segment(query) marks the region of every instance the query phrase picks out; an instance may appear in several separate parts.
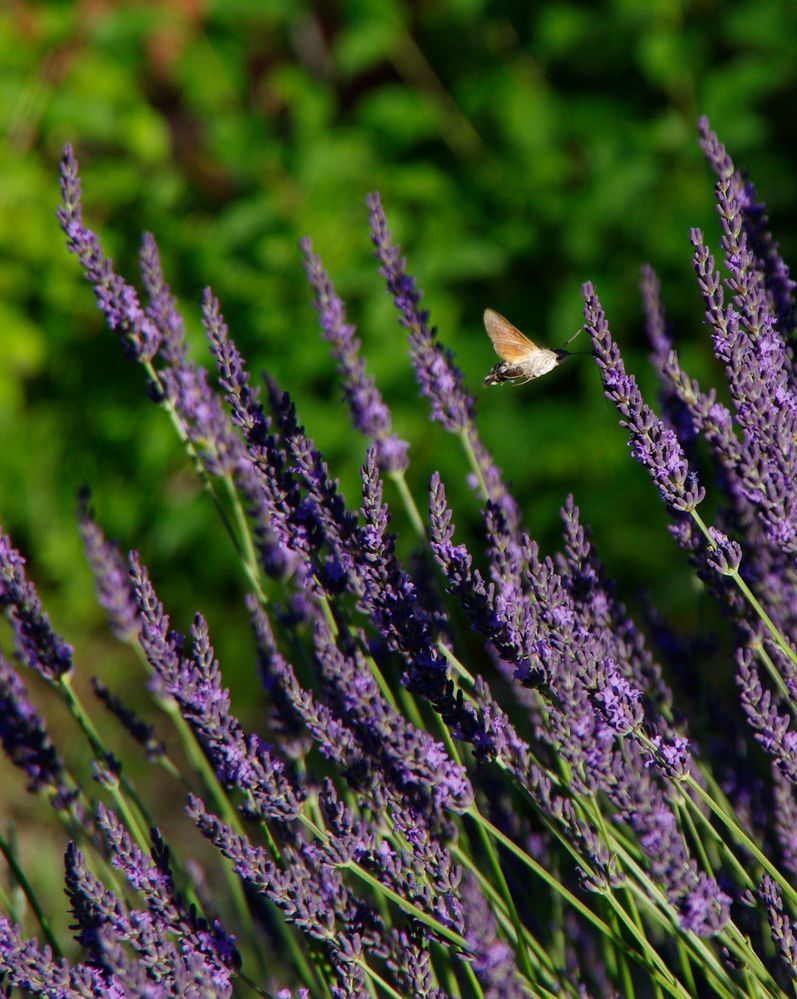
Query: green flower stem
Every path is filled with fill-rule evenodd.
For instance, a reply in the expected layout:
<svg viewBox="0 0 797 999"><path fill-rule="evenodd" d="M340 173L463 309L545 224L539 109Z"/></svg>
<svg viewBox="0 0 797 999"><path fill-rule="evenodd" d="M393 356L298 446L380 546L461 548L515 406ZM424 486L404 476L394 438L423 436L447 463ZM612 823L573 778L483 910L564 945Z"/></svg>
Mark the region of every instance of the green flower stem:
<svg viewBox="0 0 797 999"><path fill-rule="evenodd" d="M352 959L352 963L360 967L369 979L375 983L392 999L407 999L399 993L383 978L378 973L368 966L362 958Z"/></svg>
<svg viewBox="0 0 797 999"><path fill-rule="evenodd" d="M737 569L727 574L732 578L739 589L767 629L780 650L797 666L797 652L787 643L774 623L742 577ZM706 525L697 511L693 508L690 512L694 521L703 534L711 548L715 549L716 545L712 538Z"/></svg>
<svg viewBox="0 0 797 999"><path fill-rule="evenodd" d="M349 870L370 886L377 892L382 894L393 901L399 908L418 919L435 932L463 951L469 951L466 939L429 915L413 903L403 898L392 889L382 883L373 875L356 862L350 860L336 865L340 868ZM327 838L325 831L318 826L304 814L300 812L299 819L306 828L317 838L323 841Z"/></svg>
<svg viewBox="0 0 797 999"><path fill-rule="evenodd" d="M724 812L691 776L686 776L683 780L720 820L732 834L739 843L752 854L761 866L776 880L790 900L792 904L797 904L797 891L768 859L757 845L738 823L727 816ZM684 796L684 800L699 814L696 803L691 800L689 796Z"/></svg>
<svg viewBox="0 0 797 999"><path fill-rule="evenodd" d="M744 993L738 992L738 986L729 978L725 969L703 939L692 933L685 933L680 927L677 914L667 899L659 885L650 879L628 855L622 857L634 875L635 881L628 880L628 890L637 895L647 914L657 922L667 934L675 936L683 946L693 953L698 964L705 971L713 976L716 988L722 990L722 994L732 999L745 999Z"/></svg>
<svg viewBox="0 0 797 999"><path fill-rule="evenodd" d="M128 829L145 855L149 855L150 843L145 831L136 815L128 804L128 799L134 803L147 828L152 825L147 812L125 777L120 774L118 778L111 779L106 785ZM111 755L104 745L88 714L84 709L80 700L72 685L71 674L65 673L59 679L57 685L71 713L86 737L94 754L104 763Z"/></svg>
<svg viewBox="0 0 797 999"><path fill-rule="evenodd" d="M0 833L0 851L3 855L14 879L20 887L30 907L55 958L59 960L63 957L63 953L51 928L46 915L40 904L33 888L18 862L11 846L2 833Z"/></svg>
<svg viewBox="0 0 797 999"><path fill-rule="evenodd" d="M677 947L682 970L682 974L688 989L691 995L697 995L697 989L695 980L688 951L684 944L683 940L679 939L677 943Z"/></svg>
<svg viewBox="0 0 797 999"><path fill-rule="evenodd" d="M151 361L144 361L143 366L150 380L158 391L161 399L160 405L167 413L179 437L185 448L204 487L212 498L226 530L232 541L241 560L246 568L247 563L246 554L233 524L216 489L212 479L203 464L172 401L168 397L158 373Z"/></svg>
<svg viewBox="0 0 797 999"><path fill-rule="evenodd" d="M239 970L236 974L236 979L242 982L254 993L264 999L273 999L272 993L267 991L256 983L243 972Z"/></svg>
<svg viewBox="0 0 797 999"><path fill-rule="evenodd" d="M630 949L625 941L617 937L611 927L570 892L546 870L484 818L480 817L497 838L527 866L535 872L601 932L622 947L674 996L680 999L689 999L682 985L668 968L642 932L631 924L631 934L640 946L640 951ZM590 865L564 837L545 814L538 809L533 799L529 799L546 827L580 866L590 873ZM622 908L611 890L607 889L603 896L612 906L626 925L630 919ZM637 889L644 901L644 893Z"/></svg>
<svg viewBox="0 0 797 999"><path fill-rule="evenodd" d="M440 638L436 644L438 649L455 671L460 678L463 679L472 688L475 684L475 680L472 675L455 655Z"/></svg>
<svg viewBox="0 0 797 999"><path fill-rule="evenodd" d="M595 926L599 931L608 936L613 936L612 931L608 925L564 886L548 871L544 867L531 857L485 817L478 810L474 804L466 813L479 825L483 825L490 835L537 875L555 891L561 894L563 898L587 920Z"/></svg>
<svg viewBox="0 0 797 999"><path fill-rule="evenodd" d="M711 877L715 877L714 867L710 859L705 845L696 826L690 810L684 804L680 795L677 801L677 806L683 822L689 832L694 844L701 862L704 868Z"/></svg>
<svg viewBox="0 0 797 999"><path fill-rule="evenodd" d="M634 875L636 883L629 881L628 886L631 891L638 893L647 912L657 920L666 932L683 935L679 925L677 915L658 884L651 880L627 852L622 844L610 833L610 840L626 866ZM711 966L716 979L727 979L727 987L735 989L735 985L727 976L727 972L701 938L694 934L688 934L683 937L690 949L695 951L700 963L705 967ZM771 982L771 977L759 960L738 933L733 923L730 923L728 944L731 950L740 951L740 955L746 963L756 966L759 974ZM653 900L658 900L658 906L653 906ZM716 836L716 831L712 829L712 834Z"/></svg>
<svg viewBox="0 0 797 999"><path fill-rule="evenodd" d="M242 506L239 494L231 475L228 471L224 476L223 480L233 511L238 530L238 534L241 544L244 568L254 589L260 603L264 606L268 604L268 598L262 586L260 568L256 549L249 521Z"/></svg>
<svg viewBox="0 0 797 999"><path fill-rule="evenodd" d="M468 854L460 846L454 845L450 849L454 857L473 874L479 883L485 895L492 904L496 918L509 939L517 944L516 927L510 918L506 902L492 883ZM577 993L573 985L560 977L551 955L524 924L520 928L527 947L533 955L537 977L542 974L554 988L567 992L575 997Z"/></svg>
<svg viewBox="0 0 797 999"><path fill-rule="evenodd" d="M413 528L421 540L427 540L427 534L419 509L409 488L404 471L388 473L388 478L395 484Z"/></svg>
<svg viewBox="0 0 797 999"><path fill-rule="evenodd" d="M520 967L524 975L531 981L536 978L531 963L526 944L522 923L507 882L493 840L487 833L483 825L477 824L478 833L500 891L506 903L511 920L517 935L517 942L520 961Z"/></svg>
<svg viewBox="0 0 797 999"><path fill-rule="evenodd" d="M515 930L521 966L527 978L531 981L535 976L531 964L527 948L523 925L516 907L503 871L501 867L499 858L493 842L482 825L477 825L477 832L497 881L501 895ZM441 720L440 727L444 741L453 760L462 767L462 762L460 754L447 726Z"/></svg>
<svg viewBox="0 0 797 999"><path fill-rule="evenodd" d="M459 434L465 453L478 481L481 493L484 501L489 500L489 491L486 484L482 470L479 464L469 435L467 430L461 430Z"/></svg>
<svg viewBox="0 0 797 999"><path fill-rule="evenodd" d="M484 993L481 985L470 962L462 962L462 966L465 972L465 975L471 985L472 993L475 997L479 997L483 999Z"/></svg>

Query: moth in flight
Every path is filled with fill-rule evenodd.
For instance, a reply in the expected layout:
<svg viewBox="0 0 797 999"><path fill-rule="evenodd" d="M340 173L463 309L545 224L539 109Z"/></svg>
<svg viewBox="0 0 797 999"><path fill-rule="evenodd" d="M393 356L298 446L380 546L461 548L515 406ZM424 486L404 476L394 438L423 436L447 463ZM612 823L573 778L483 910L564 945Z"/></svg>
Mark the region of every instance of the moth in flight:
<svg viewBox="0 0 797 999"><path fill-rule="evenodd" d="M552 349L540 346L527 337L502 315L489 308L484 311L484 325L496 352L501 359L490 371L484 380L484 385L492 385L504 382L521 385L538 378L547 373L570 356L572 352L564 349ZM569 343L574 337L565 342Z"/></svg>

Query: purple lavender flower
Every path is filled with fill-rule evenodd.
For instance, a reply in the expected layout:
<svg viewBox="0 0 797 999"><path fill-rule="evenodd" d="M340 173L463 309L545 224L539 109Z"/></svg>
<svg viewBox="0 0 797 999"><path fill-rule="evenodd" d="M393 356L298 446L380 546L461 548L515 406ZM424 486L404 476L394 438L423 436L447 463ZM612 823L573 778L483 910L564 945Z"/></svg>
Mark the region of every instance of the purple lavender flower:
<svg viewBox="0 0 797 999"><path fill-rule="evenodd" d="M641 692L630 684L628 680L621 674L617 666L610 658L604 662L604 670L601 675L598 687L594 695L600 711L611 729L619 735L624 735L636 729L641 723L643 716L641 704Z"/></svg>
<svg viewBox="0 0 797 999"><path fill-rule="evenodd" d="M188 351L185 334L185 326L183 318L177 306L177 302L164 278L158 246L153 234L144 232L139 257L142 280L148 299L146 312L148 317L160 333L161 341L159 356L169 364L179 368L185 366Z"/></svg>
<svg viewBox="0 0 797 999"><path fill-rule="evenodd" d="M158 830L152 829L152 849L149 857L134 843L123 825L114 813L100 804L97 812L98 824L107 841L112 865L123 873L133 889L142 896L158 930L162 933L175 933L185 948L189 948L205 958L205 973L222 995L230 991L231 974L241 965L234 941L217 920L210 923L196 913L193 907L187 905L176 888L171 871L169 852Z"/></svg>
<svg viewBox="0 0 797 999"><path fill-rule="evenodd" d="M93 999L100 995L109 999L124 999L128 994L117 980L104 976L102 972L85 964L70 965L63 960L56 960L49 947L41 947L36 941L23 939L21 930L4 915L0 914L0 975L8 985L27 990L35 995L46 996L52 999Z"/></svg>
<svg viewBox="0 0 797 999"><path fill-rule="evenodd" d="M80 497L79 512L79 528L87 558L95 578L99 602L108 615L114 635L122 641L133 642L137 636L141 625L125 562L118 548L105 537L90 508L88 490L83 490Z"/></svg>
<svg viewBox="0 0 797 999"><path fill-rule="evenodd" d="M0 650L0 741L10 761L25 772L28 778L28 790L37 793L43 791L52 792L54 808L67 808L77 793L69 790L66 783L62 760L50 738L43 720L30 701L23 683Z"/></svg>
<svg viewBox="0 0 797 999"><path fill-rule="evenodd" d="M519 519L518 507L504 484L500 472L482 441L475 426L475 404L472 396L465 387L462 374L454 363L452 353L438 342L435 328L429 325L429 312L420 307L422 295L414 279L406 272L406 261L392 238L379 194L373 193L367 197L372 237L380 269L400 316L400 322L408 331L412 361L421 391L431 402L432 417L451 432L463 434L467 438L487 488L488 497L503 507L507 518L514 529Z"/></svg>
<svg viewBox="0 0 797 999"><path fill-rule="evenodd" d="M93 286L98 306L103 313L110 328L118 333L129 358L146 362L152 360L160 345L161 335L153 321L141 307L136 291L115 273L112 262L104 256L97 235L82 222L81 185L77 162L70 144L64 150L61 169L61 185L63 204L57 214L67 238L67 248L78 256L86 278Z"/></svg>
<svg viewBox="0 0 797 999"><path fill-rule="evenodd" d="M605 315L591 283L585 283L583 289L585 304L585 325L592 340L594 352L603 378L605 394L617 407L621 415L621 426L628 428L633 456L648 470L669 510L680 512L692 510L703 500L706 491L699 485L695 473L690 470L681 446L674 431L666 426L644 402L634 377L627 374L619 351L611 336Z"/></svg>
<svg viewBox="0 0 797 999"><path fill-rule="evenodd" d="M401 323L407 328L412 350L411 356L421 390L430 400L433 417L451 432L465 431L473 423L474 405L472 396L465 390L461 372L454 366L452 354L443 348L436 339L436 330L429 326L429 312L420 308L422 293L417 288L415 279L406 273L406 260L401 255L400 248L393 242L379 194L373 193L367 197L373 243L380 268L401 317Z"/></svg>
<svg viewBox="0 0 797 999"><path fill-rule="evenodd" d="M792 715L778 712L776 700L770 691L764 688L750 649L738 649L737 654L738 671L737 682L741 691L741 704L748 721L754 732L756 739L773 759L774 764L787 779L797 785L797 731L792 726Z"/></svg>
<svg viewBox="0 0 797 999"><path fill-rule="evenodd" d="M336 292L319 256L313 252L311 239L307 238L301 242L307 275L315 295L314 303L325 339L332 345L332 353L338 367L355 428L367 436L377 448L380 470L385 473L403 472L408 466L408 443L392 433L390 413L381 396L373 378L366 373L365 364L360 354L361 343L356 336L355 327L346 321L345 307Z"/></svg>
<svg viewBox="0 0 797 999"><path fill-rule="evenodd" d="M55 683L72 668L72 648L53 631L48 616L43 609L34 584L28 580L24 569L25 560L19 552L13 548L9 537L0 530L0 608L4 609L14 630L22 658L26 665L40 673L47 680Z"/></svg>
<svg viewBox="0 0 797 999"><path fill-rule="evenodd" d="M170 630L169 620L137 555L131 553L131 575L142 619L140 643L165 692L173 696L205 748L222 784L248 792L257 811L261 816L286 821L296 816L301 808L301 794L292 784L286 766L266 743L254 734L247 737L239 721L231 714L229 691L222 687L219 668L204 619L197 614L192 628L193 650L190 656L183 656L184 637Z"/></svg>
<svg viewBox="0 0 797 999"><path fill-rule="evenodd" d="M699 121L700 143L707 160L720 180L731 179L733 195L740 201L744 231L749 245L755 257L755 267L763 276L768 298L784 334L792 333L794 326L794 290L796 286L790 275L790 270L780 255L778 245L769 231L765 205L758 201L755 186L736 169L726 150L710 127L707 117L701 117Z"/></svg>
<svg viewBox="0 0 797 999"><path fill-rule="evenodd" d="M148 759L153 762L164 755L166 751L164 743L157 738L154 727L142 719L131 709L124 704L119 697L114 694L94 675L91 680L95 695L118 720L129 733L145 750Z"/></svg>
<svg viewBox="0 0 797 999"><path fill-rule="evenodd" d="M758 894L765 906L772 939L775 944L783 965L787 970L792 979L797 979L797 925L784 910L781 892L776 882L768 875L764 875Z"/></svg>

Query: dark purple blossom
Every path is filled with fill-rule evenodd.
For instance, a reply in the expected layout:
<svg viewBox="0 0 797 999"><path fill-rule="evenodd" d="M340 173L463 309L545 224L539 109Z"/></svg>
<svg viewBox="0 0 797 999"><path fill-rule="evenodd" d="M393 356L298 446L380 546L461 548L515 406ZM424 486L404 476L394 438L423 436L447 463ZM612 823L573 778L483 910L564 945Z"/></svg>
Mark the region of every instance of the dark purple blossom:
<svg viewBox="0 0 797 999"><path fill-rule="evenodd" d="M482 441L475 426L475 403L465 386L462 374L454 363L453 354L438 341L436 329L429 324L430 313L421 307L422 294L413 277L406 272L406 260L393 240L379 195L374 193L367 197L372 238L380 269L400 316L400 322L407 329L411 350L411 358L421 391L430 400L432 417L451 432L462 434L468 441L486 488L488 498L502 505L508 520L514 528L520 518L517 505L503 483L501 473Z"/></svg>
<svg viewBox="0 0 797 999"><path fill-rule="evenodd" d="M704 499L705 491L699 484L695 473L690 470L682 448L674 431L662 422L645 403L634 377L627 374L619 350L613 340L603 310L591 284L587 283L583 286L585 323L601 373L607 398L616 405L621 415L621 426L628 428L632 454L649 472L668 508L675 512L691 511Z"/></svg>
<svg viewBox="0 0 797 999"><path fill-rule="evenodd" d="M764 875L758 894L764 904L770 928L771 937L777 949L778 954L791 979L797 979L797 925L784 910L782 897L780 889L774 880L768 875Z"/></svg>
<svg viewBox="0 0 797 999"><path fill-rule="evenodd" d="M117 547L105 537L90 508L88 490L81 492L79 512L79 527L87 559L94 575L99 602L108 615L114 635L122 641L134 641L140 628L140 620L125 561Z"/></svg>
<svg viewBox="0 0 797 999"><path fill-rule="evenodd" d="M119 982L87 964L68 965L64 960L55 960L49 947L42 947L34 940L24 940L19 928L13 925L5 915L0 914L0 976L10 985L50 999L93 999L100 995L109 999L126 999L127 993Z"/></svg>
<svg viewBox="0 0 797 999"><path fill-rule="evenodd" d="M25 664L51 682L58 682L62 676L72 670L72 648L55 633L51 626L48 615L43 609L34 584L28 580L24 567L25 559L12 545L9 537L0 530L0 606L5 612L14 630L21 655Z"/></svg>
<svg viewBox="0 0 797 999"><path fill-rule="evenodd" d="M380 470L385 473L403 472L408 466L408 443L392 433L390 414L372 377L367 374L360 352L361 345L353 325L347 322L344 304L337 294L319 256L313 252L311 239L305 238L301 244L305 259L305 269L315 296L314 303L325 339L331 344L333 356L337 364L355 428L367 436L377 448Z"/></svg>
<svg viewBox="0 0 797 999"><path fill-rule="evenodd" d="M96 676L91 678L93 689L96 696L117 719L129 733L144 749L149 760L154 762L165 754L165 747L162 741L156 737L154 726L144 721L131 709L123 703L119 697L114 694Z"/></svg>
<svg viewBox="0 0 797 999"><path fill-rule="evenodd" d="M61 759L48 733L43 720L30 701L24 685L11 665L0 650L0 741L10 761L26 773L28 780L28 790L35 793L46 791L51 793L54 806L58 808L66 808L76 794L68 789Z"/></svg>
<svg viewBox="0 0 797 999"><path fill-rule="evenodd" d="M183 714L201 741L222 784L249 793L253 806L260 815L285 821L296 816L301 807L302 795L292 784L285 764L261 738L254 734L247 736L240 723L231 712L229 691L222 686L220 673L204 619L197 614L192 629L193 646L191 655L183 655L184 638L170 629L169 620L138 557L133 553L131 557L131 575L142 618L141 645L165 692L175 698Z"/></svg>
<svg viewBox="0 0 797 999"><path fill-rule="evenodd" d="M137 291L114 272L113 263L103 255L98 236L83 223L80 180L77 161L70 145L65 147L61 170L61 187L63 204L58 213L61 225L67 237L67 248L78 256L86 278L93 286L98 305L111 329L117 332L129 358L144 362L151 361L159 348L161 335L154 322L140 304Z"/></svg>
<svg viewBox="0 0 797 999"><path fill-rule="evenodd" d="M740 649L737 653L738 671L737 680L740 690L742 707L756 739L770 756L782 774L793 784L797 784L797 731L792 726L793 718L791 713L781 713L778 709L776 698L763 686L751 649Z"/></svg>

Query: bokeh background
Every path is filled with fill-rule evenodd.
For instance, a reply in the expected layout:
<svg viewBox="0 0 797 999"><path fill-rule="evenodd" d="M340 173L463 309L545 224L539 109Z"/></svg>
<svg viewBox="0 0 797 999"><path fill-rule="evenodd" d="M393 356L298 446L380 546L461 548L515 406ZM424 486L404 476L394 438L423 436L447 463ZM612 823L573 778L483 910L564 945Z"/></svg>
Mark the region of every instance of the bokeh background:
<svg viewBox="0 0 797 999"><path fill-rule="evenodd" d="M74 644L84 673L134 670L128 653L110 642L74 525L79 486L90 485L99 519L123 547L138 547L180 628L198 607L208 616L229 682L252 686L251 648L239 596L244 586L229 545L163 414L144 398L142 375L107 331L57 225L57 165L64 143L74 143L82 166L87 217L124 274L134 277L141 230L156 233L170 283L185 307L195 356L207 358L197 307L204 287L211 284L253 372L268 369L287 389L353 503L366 442L352 432L304 278L297 241L309 233L346 300L399 433L412 441L411 485L422 506L430 471L442 468L462 529L477 537L478 509L457 444L429 422L427 404L418 398L402 332L371 255L364 198L377 189L438 327L477 395L481 432L515 488L531 531L549 552L556 545L559 505L573 491L611 573L636 611L646 591L684 634L701 630L705 606L669 536L652 485L630 458L590 358L577 358L536 385L483 390L480 381L495 359L480 323L485 305L496 308L545 344L560 345L581 323L580 283L594 280L628 364L653 402L657 387L647 364L638 291L639 267L646 260L659 271L678 347L688 369L708 385L717 382L692 271L688 227L700 224L718 244L710 175L696 144L696 120L704 113L759 186L787 260L797 260L797 174L792 146L797 68L797 6L790 0L603 0L596 2L501 0L160 0L151 4L86 0L0 4L0 519L25 553L56 625Z"/></svg>

